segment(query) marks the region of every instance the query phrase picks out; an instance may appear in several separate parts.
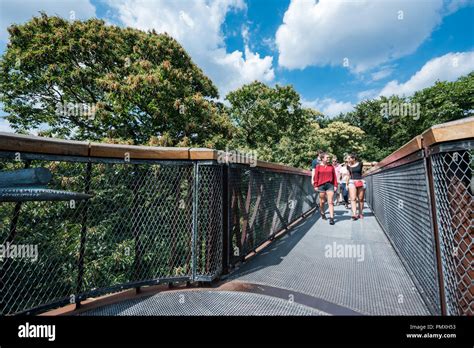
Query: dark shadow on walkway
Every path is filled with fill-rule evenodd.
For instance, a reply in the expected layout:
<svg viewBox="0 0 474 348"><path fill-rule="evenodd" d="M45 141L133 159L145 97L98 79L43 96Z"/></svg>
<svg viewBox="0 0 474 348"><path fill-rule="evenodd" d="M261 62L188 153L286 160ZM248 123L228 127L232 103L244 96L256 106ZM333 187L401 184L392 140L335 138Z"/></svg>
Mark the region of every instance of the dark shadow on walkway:
<svg viewBox="0 0 474 348"><path fill-rule="evenodd" d="M253 272L272 265L278 265L284 257L290 253L291 251L310 230L317 221L321 219L319 211L315 211L314 213L293 227L284 235L277 239L262 250L255 256L251 258L237 268L235 272L235 275L231 275L231 279L242 274L242 272L237 270L246 270L246 272ZM259 257L260 262L251 262L255 257Z"/></svg>

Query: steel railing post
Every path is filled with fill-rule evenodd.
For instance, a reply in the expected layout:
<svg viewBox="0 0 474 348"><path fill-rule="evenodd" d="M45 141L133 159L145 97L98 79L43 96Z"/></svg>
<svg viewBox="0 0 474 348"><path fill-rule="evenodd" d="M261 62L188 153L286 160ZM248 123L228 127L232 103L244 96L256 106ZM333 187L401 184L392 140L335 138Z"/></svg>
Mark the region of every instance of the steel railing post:
<svg viewBox="0 0 474 348"><path fill-rule="evenodd" d="M432 162L431 157L429 153L429 149L425 148L425 160L426 174L428 186L428 194L429 202L431 210L430 216L432 225L435 242L435 249L437 264L437 268L440 300L441 312L442 315L447 315L446 300L445 295L444 282L442 262L441 251L441 245L439 236L439 232L436 215L436 207L434 186L433 179L433 173Z"/></svg>
<svg viewBox="0 0 474 348"><path fill-rule="evenodd" d="M80 245L78 263L78 271L76 289L76 297L75 295L76 303L76 309L81 306L81 301L79 295L82 290L83 283L84 265L85 249L87 234L87 226L88 212L89 200L84 201L85 206L82 212L81 225ZM86 166L85 178L84 193L89 194L90 190L92 165L89 161Z"/></svg>
<svg viewBox="0 0 474 348"><path fill-rule="evenodd" d="M223 163L222 180L223 189L222 202L223 202L222 209L223 218L222 221L222 260L222 274L227 274L229 269L230 245L230 206L229 201L230 197L229 182L230 167Z"/></svg>
<svg viewBox="0 0 474 348"><path fill-rule="evenodd" d="M198 162L194 162L194 174L193 209L192 235L192 244L191 242L192 248L191 252L192 254L192 281L195 281L196 277L197 265L197 252L196 247L197 249L198 225L198 214L199 208L198 210L199 194L199 167Z"/></svg>

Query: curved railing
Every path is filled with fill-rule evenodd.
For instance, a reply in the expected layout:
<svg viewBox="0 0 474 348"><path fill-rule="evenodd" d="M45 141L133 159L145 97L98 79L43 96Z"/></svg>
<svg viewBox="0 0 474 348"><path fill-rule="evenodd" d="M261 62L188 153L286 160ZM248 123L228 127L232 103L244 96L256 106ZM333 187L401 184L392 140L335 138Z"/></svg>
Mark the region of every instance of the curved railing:
<svg viewBox="0 0 474 348"><path fill-rule="evenodd" d="M219 277L233 266L315 206L315 195L311 185L309 171L261 161L249 161L249 157L231 156L227 153L206 149L146 147L70 141L6 133L0 133L0 235L2 250L0 264L0 314L34 313L71 303L79 305L83 299L128 288L175 282L209 282Z"/></svg>
<svg viewBox="0 0 474 348"><path fill-rule="evenodd" d="M384 159L368 172L365 177L368 182L367 200L380 224L396 249L433 314L474 315L474 229L473 225L474 162L473 158L474 138L474 117L464 119L435 126L418 136Z"/></svg>

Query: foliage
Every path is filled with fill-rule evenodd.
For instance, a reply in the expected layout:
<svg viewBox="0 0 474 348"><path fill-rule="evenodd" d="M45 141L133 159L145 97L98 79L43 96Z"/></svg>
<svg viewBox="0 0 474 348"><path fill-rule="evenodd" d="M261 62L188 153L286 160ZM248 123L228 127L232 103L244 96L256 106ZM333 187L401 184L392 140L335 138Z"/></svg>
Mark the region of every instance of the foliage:
<svg viewBox="0 0 474 348"><path fill-rule="evenodd" d="M365 135L364 131L357 127L344 122L334 121L321 131L322 135L328 142L327 151L336 156L341 163L345 155L353 152L360 153L364 151L365 147L363 143Z"/></svg>
<svg viewBox="0 0 474 348"><path fill-rule="evenodd" d="M45 126L42 135L118 143L166 146L202 147L256 151L260 159L307 168L317 149L321 148L340 157L346 152L357 151L365 161L378 161L433 125L473 115L474 107L474 72L453 82L437 82L434 86L418 91L411 97L390 96L359 102L353 111L331 118L315 110L302 107L300 97L292 86L269 86L257 81L243 86L225 96L226 104L216 101L218 97L217 89L179 44L169 35L107 25L102 21L95 19L71 22L42 14L26 23L9 27L10 41L0 63L0 99L9 115L7 119L16 131L25 132ZM58 112L58 105L94 105L94 116L88 117L72 112ZM405 105L416 108L409 114L387 111L387 105Z"/></svg>
<svg viewBox="0 0 474 348"><path fill-rule="evenodd" d="M280 86L270 87L260 82L253 82L238 89L228 94L226 98L230 103L229 111L231 119L235 127L235 134L229 146L245 151L250 150L256 150L260 159L284 163L290 165L307 167L314 155L317 149L326 144L320 133L319 124L314 120L321 114L314 110L302 108L299 95L292 86Z"/></svg>
<svg viewBox="0 0 474 348"><path fill-rule="evenodd" d="M27 131L46 124L49 129L43 133L53 136L99 140L107 137L129 139L135 144L145 144L155 137L162 146L198 146L219 143L219 139L214 138L218 132L224 139L229 135L221 108L208 98L218 98L217 89L213 84L194 63L182 47L169 35L107 25L104 21L96 19L70 22L58 17L49 17L44 13L24 24L9 27L10 41L0 63L0 99L8 115L7 119L16 131Z"/></svg>
<svg viewBox="0 0 474 348"><path fill-rule="evenodd" d="M434 125L474 115L474 71L468 75L461 77L455 82L436 82L434 86L420 90L410 97L402 97L394 96L362 101L356 106L354 111L347 113L336 119L354 125L362 129L367 135L364 142L365 148L361 153L364 158L371 161L379 161L427 129ZM396 105L402 108L407 105L409 112L404 113L397 113ZM386 110L387 105L392 105L394 110Z"/></svg>

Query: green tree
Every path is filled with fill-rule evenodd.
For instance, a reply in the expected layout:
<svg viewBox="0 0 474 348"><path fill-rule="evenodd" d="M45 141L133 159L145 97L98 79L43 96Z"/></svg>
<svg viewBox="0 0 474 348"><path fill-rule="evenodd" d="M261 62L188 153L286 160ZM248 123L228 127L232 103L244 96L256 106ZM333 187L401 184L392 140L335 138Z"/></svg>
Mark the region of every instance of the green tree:
<svg viewBox="0 0 474 348"><path fill-rule="evenodd" d="M397 147L393 142L392 138L394 133L394 128L389 122L389 116L382 112L382 104L389 101L385 99L376 99L363 101L356 105L355 109L344 116L341 120L359 128L364 131L366 135L363 144L365 145L360 154L365 160L372 161L378 161L394 151Z"/></svg>
<svg viewBox="0 0 474 348"><path fill-rule="evenodd" d="M230 104L229 111L231 119L235 127L234 136L229 146L245 151L250 150L256 150L260 159L298 166L308 167L317 150L324 142L319 135L319 124L314 120L322 114L314 110L302 108L299 95L292 86L281 86L277 85L273 88L256 81L229 93L226 98Z"/></svg>
<svg viewBox="0 0 474 348"><path fill-rule="evenodd" d="M214 136L220 133L224 139L228 137L226 114L209 98L218 98L217 88L192 61L181 45L168 35L106 25L104 21L96 19L70 22L58 17L49 17L44 13L24 24L9 26L10 40L7 49L0 61L0 99L8 115L7 119L16 131L27 131L46 124L48 129L45 133L52 136L98 140L108 137L129 140L135 144L144 144L151 141L170 146L182 145L191 146L207 144L221 141Z"/></svg>
<svg viewBox="0 0 474 348"><path fill-rule="evenodd" d="M365 148L364 141L365 135L364 131L357 127L344 122L334 121L321 131L323 138L328 142L327 151L338 157L339 162L342 162L344 155L354 152L359 154L364 152Z"/></svg>
<svg viewBox="0 0 474 348"><path fill-rule="evenodd" d="M312 119L311 119L298 139L287 135L283 136L278 143L276 143L272 150L274 161L287 164L292 166L309 169L312 161L317 155L317 150L322 149L328 149L329 143L324 136L318 123ZM304 109L303 111L310 114L314 114L317 111L310 109Z"/></svg>
<svg viewBox="0 0 474 348"><path fill-rule="evenodd" d="M473 115L474 103L474 72L453 82L442 82L438 81L432 86L418 91L412 96L408 98L400 98L394 95L388 99L393 103L398 101L400 108L400 112L394 114L393 110L389 117L389 122L393 129L392 141L396 147L400 147L407 142L427 129L434 125L455 120Z"/></svg>
<svg viewBox="0 0 474 348"><path fill-rule="evenodd" d="M273 143L281 135L293 132L299 132L300 127L304 125L299 122L305 122L298 93L290 86L277 86L272 88L260 82L255 82L245 85L234 91L229 93L225 98L231 103L230 112L230 117L239 130L236 136L235 142L240 145L252 147L260 147L261 145Z"/></svg>
<svg viewBox="0 0 474 348"><path fill-rule="evenodd" d="M365 147L362 154L365 159L372 161L379 161L427 129L434 125L474 115L474 71L468 75L461 77L455 82L437 82L432 86L418 91L412 96L407 98L398 96L382 97L375 99L362 101L356 106L355 110L335 119L335 120L347 122L362 129L366 134L364 143Z"/></svg>
<svg viewBox="0 0 474 348"><path fill-rule="evenodd" d="M473 72L452 82L436 82L434 86L417 91L410 100L413 103L419 103L421 111L419 120L415 120L415 122L408 122L410 133L407 137L413 137L434 125L459 119L474 115L474 72Z"/></svg>

